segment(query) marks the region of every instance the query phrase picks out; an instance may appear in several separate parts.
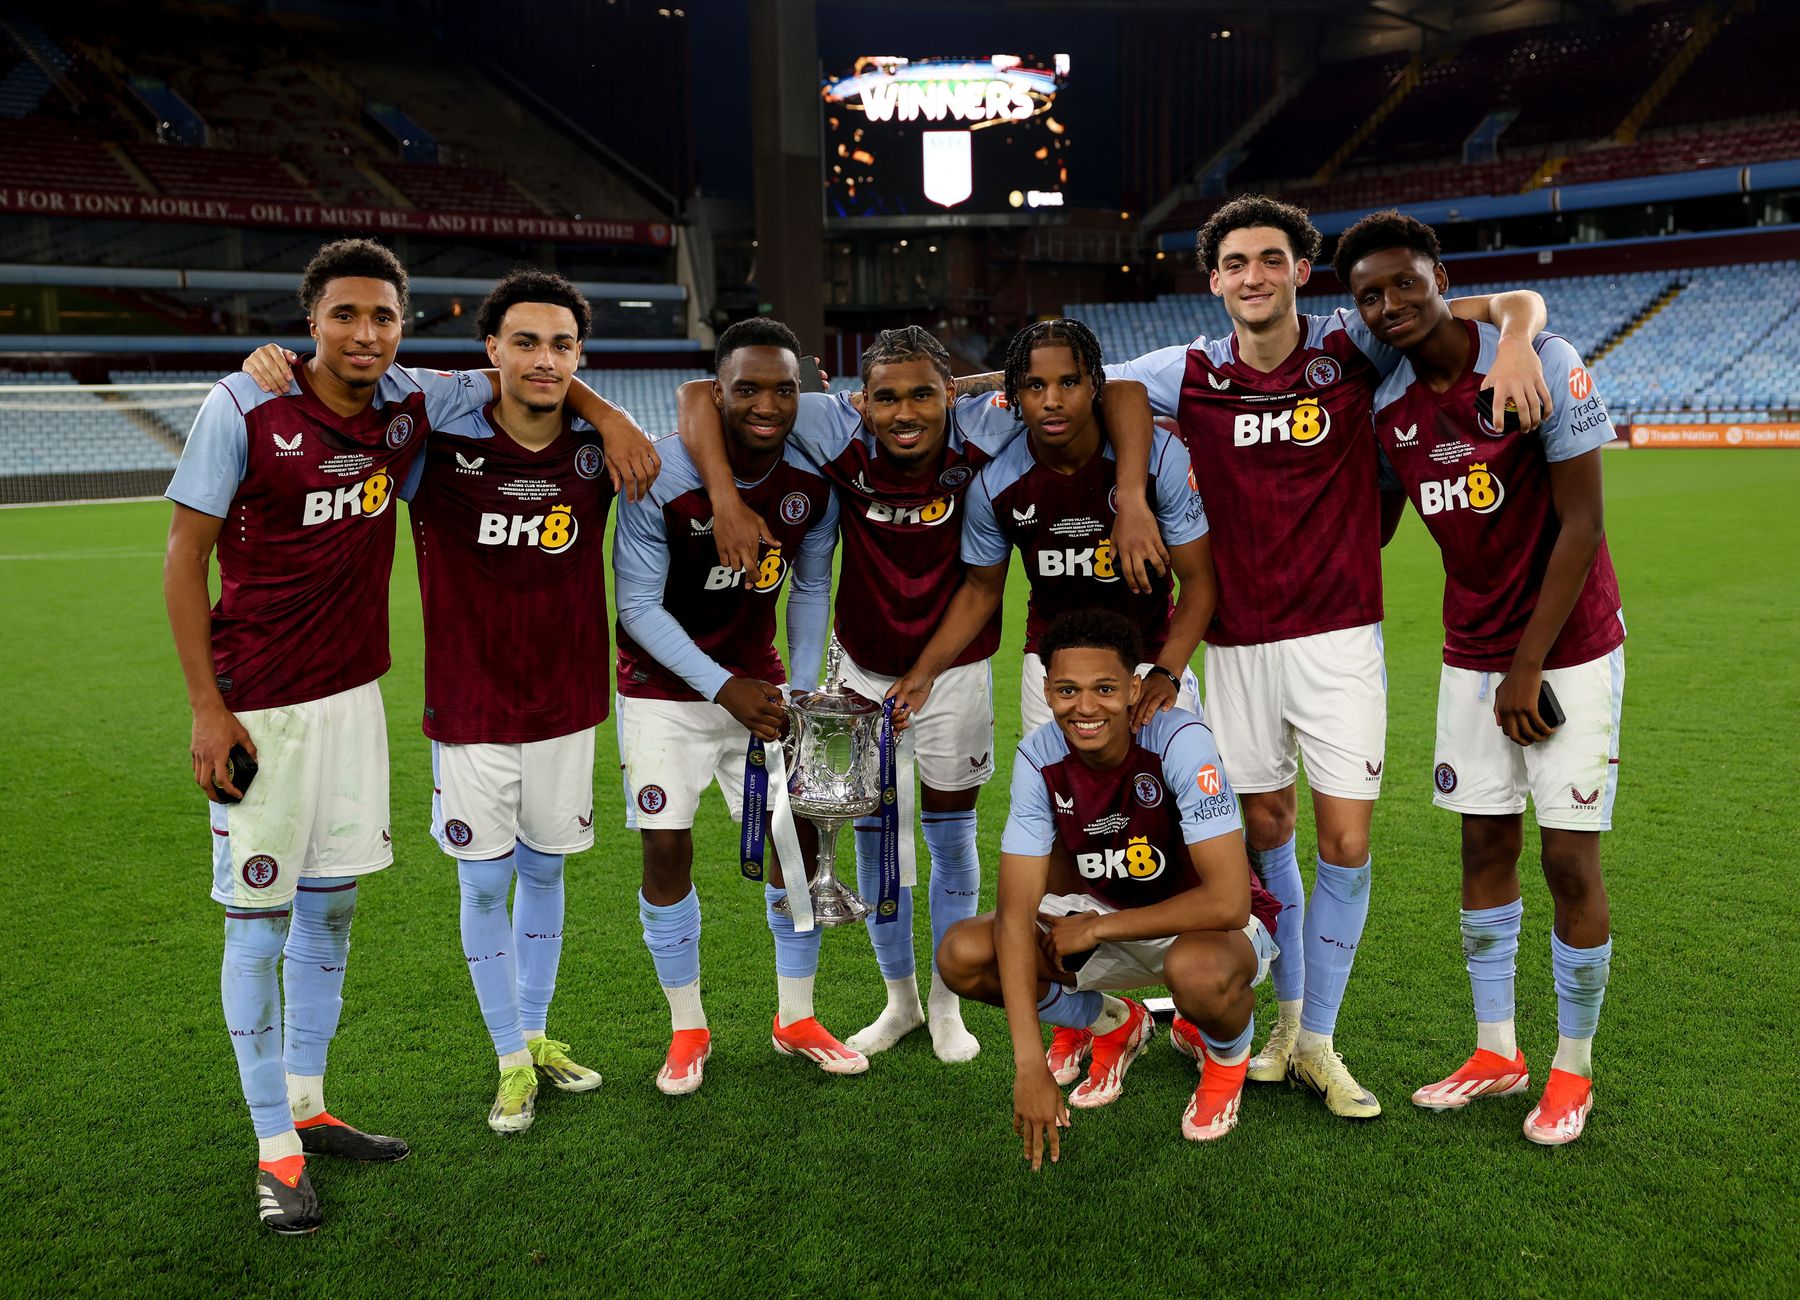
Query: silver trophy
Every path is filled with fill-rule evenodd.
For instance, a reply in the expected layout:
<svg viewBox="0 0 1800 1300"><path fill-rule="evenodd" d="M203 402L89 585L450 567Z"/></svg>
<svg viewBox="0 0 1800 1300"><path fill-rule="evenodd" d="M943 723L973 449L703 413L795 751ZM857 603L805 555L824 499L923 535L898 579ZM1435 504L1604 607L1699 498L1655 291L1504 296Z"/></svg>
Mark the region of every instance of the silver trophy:
<svg viewBox="0 0 1800 1300"><path fill-rule="evenodd" d="M817 869L809 887L816 923L822 927L851 924L866 918L870 906L835 878L835 852L839 831L846 822L874 813L881 806L880 755L882 705L843 687L838 677L842 651L834 639L827 663L825 687L792 695L788 703L789 733L784 743L789 774L789 802L794 814L811 821L818 830ZM785 897L774 904L776 911L790 911Z"/></svg>

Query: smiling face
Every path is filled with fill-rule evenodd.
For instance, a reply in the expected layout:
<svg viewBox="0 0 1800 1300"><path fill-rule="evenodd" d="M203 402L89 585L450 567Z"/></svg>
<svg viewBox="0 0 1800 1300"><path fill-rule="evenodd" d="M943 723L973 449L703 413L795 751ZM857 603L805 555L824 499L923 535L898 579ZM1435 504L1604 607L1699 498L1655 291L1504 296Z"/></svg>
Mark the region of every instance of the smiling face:
<svg viewBox="0 0 1800 1300"><path fill-rule="evenodd" d="M799 386L799 361L794 351L766 344L736 348L725 359L714 384L716 399L729 437L744 450L759 456L778 451L797 418Z"/></svg>
<svg viewBox="0 0 1800 1300"><path fill-rule="evenodd" d="M872 365L864 388L863 413L884 454L902 471L932 462L946 442L951 387L930 359L923 357Z"/></svg>
<svg viewBox="0 0 1800 1300"><path fill-rule="evenodd" d="M578 325L572 310L553 303L520 302L506 309L497 333L486 340L489 359L500 372L502 394L535 413L544 414L561 408L581 356L581 341L577 336Z"/></svg>
<svg viewBox="0 0 1800 1300"><path fill-rule="evenodd" d="M1418 344L1451 317L1443 295L1448 286L1446 270L1422 252L1394 246L1364 256L1349 270L1349 288L1361 318L1380 341L1403 351Z"/></svg>
<svg viewBox="0 0 1800 1300"><path fill-rule="evenodd" d="M1056 650L1046 667L1045 694L1053 716L1072 750L1091 766L1105 769L1123 761L1131 739L1130 714L1143 688L1132 665L1125 664L1116 650L1092 647L1072 647Z"/></svg>
<svg viewBox="0 0 1800 1300"><path fill-rule="evenodd" d="M1220 297L1232 321L1253 331L1294 316L1297 289L1310 278L1310 262L1295 257L1286 232L1274 227L1245 227L1228 232L1219 243L1218 263L1209 274L1211 292Z"/></svg>
<svg viewBox="0 0 1800 1300"><path fill-rule="evenodd" d="M1073 349L1062 343L1045 343L1032 349L1029 368L1018 385L1019 414L1037 447L1056 452L1079 442L1093 432L1097 386L1093 376L1084 374Z"/></svg>
<svg viewBox="0 0 1800 1300"><path fill-rule="evenodd" d="M309 331L317 346L316 361L349 390L366 389L376 384L394 360L403 329L399 290L386 280L362 277L339 277L326 282L309 319Z"/></svg>

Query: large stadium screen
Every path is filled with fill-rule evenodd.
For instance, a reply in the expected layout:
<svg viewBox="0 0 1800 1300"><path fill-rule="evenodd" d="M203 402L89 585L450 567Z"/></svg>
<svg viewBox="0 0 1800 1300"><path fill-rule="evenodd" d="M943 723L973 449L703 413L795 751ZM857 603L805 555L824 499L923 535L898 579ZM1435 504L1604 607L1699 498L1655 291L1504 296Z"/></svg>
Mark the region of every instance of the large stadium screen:
<svg viewBox="0 0 1800 1300"><path fill-rule="evenodd" d="M860 56L848 70L821 82L827 219L876 218L907 222L976 217L1002 218L1062 207L1069 180L1070 135L1067 94L1071 58L997 54L978 57Z"/></svg>

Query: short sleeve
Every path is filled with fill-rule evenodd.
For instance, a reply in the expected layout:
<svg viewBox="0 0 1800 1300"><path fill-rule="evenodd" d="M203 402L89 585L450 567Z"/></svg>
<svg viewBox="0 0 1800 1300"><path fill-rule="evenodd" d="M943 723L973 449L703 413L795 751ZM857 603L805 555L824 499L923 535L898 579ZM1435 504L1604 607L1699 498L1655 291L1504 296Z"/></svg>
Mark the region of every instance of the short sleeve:
<svg viewBox="0 0 1800 1300"><path fill-rule="evenodd" d="M1616 432L1592 375L1572 345L1560 336L1543 334L1535 341L1546 383L1552 393L1552 413L1538 431L1548 461L1554 463L1573 459L1615 440Z"/></svg>
<svg viewBox="0 0 1800 1300"><path fill-rule="evenodd" d="M1001 853L1030 857L1048 856L1055 845L1056 836L1048 789L1041 771L1021 746L1014 758L1009 809L1001 845Z"/></svg>
<svg viewBox="0 0 1800 1300"><path fill-rule="evenodd" d="M1154 508L1164 543L1169 546L1176 546L1197 540L1209 531L1203 502L1187 451L1181 441L1158 429L1152 446L1157 460L1153 478L1155 490Z"/></svg>
<svg viewBox="0 0 1800 1300"><path fill-rule="evenodd" d="M1025 427L1017 415L1005 402L1002 394L996 392L969 395L957 398L953 406L953 419L964 440L978 447L990 458L998 456L1009 444L1024 433Z"/></svg>
<svg viewBox="0 0 1800 1300"><path fill-rule="evenodd" d="M988 490L988 473L984 470L969 487L964 497L964 513L961 538L961 558L966 565L987 566L1004 562L1009 558L1010 544L999 526Z"/></svg>
<svg viewBox="0 0 1800 1300"><path fill-rule="evenodd" d="M441 371L409 368L408 373L417 384L424 396L427 421L433 429L439 429L461 416L480 411L495 399L493 387L484 374L478 371Z"/></svg>
<svg viewBox="0 0 1800 1300"><path fill-rule="evenodd" d="M229 517L231 504L248 468L248 437L246 420L228 384L222 380L211 389L197 414L174 477L165 492L166 498L205 514L221 519Z"/></svg>
<svg viewBox="0 0 1800 1300"><path fill-rule="evenodd" d="M1177 345L1144 354L1130 361L1105 366L1107 379L1135 380L1146 387L1153 415L1172 419L1177 415L1183 381L1187 365L1187 355L1191 348L1205 345L1203 337L1190 345Z"/></svg>
<svg viewBox="0 0 1800 1300"><path fill-rule="evenodd" d="M1164 784L1173 792L1179 809L1184 842L1192 844L1241 830L1241 822L1235 796L1225 775L1223 764L1209 730L1197 720L1178 726L1163 749Z"/></svg>
<svg viewBox="0 0 1800 1300"><path fill-rule="evenodd" d="M862 427L862 415L851 402L849 393L834 394L808 392L799 394L797 417L789 441L816 465L823 466L836 459L857 435Z"/></svg>

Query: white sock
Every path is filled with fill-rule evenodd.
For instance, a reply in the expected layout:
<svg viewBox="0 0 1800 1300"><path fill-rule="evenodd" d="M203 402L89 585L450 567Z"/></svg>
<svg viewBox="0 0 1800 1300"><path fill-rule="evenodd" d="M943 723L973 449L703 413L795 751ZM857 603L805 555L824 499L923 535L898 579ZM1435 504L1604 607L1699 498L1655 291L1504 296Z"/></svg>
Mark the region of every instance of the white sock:
<svg viewBox="0 0 1800 1300"><path fill-rule="evenodd" d="M262 1164L293 1156L302 1154L302 1146L296 1130L291 1129L271 1137L258 1139L258 1159Z"/></svg>
<svg viewBox="0 0 1800 1300"><path fill-rule="evenodd" d="M699 981L697 979L685 985L670 987L664 986L663 990L670 1006L672 1029L676 1031L706 1029L708 1024L701 1002Z"/></svg>
<svg viewBox="0 0 1800 1300"><path fill-rule="evenodd" d="M1553 1069L1592 1079L1591 1055L1593 1038L1571 1038L1559 1035L1558 1046L1552 1065Z"/></svg>
<svg viewBox="0 0 1800 1300"><path fill-rule="evenodd" d="M886 1006L874 1022L859 1031L847 1040L847 1046L866 1055L887 1051L913 1030L926 1022L919 1000L915 974L900 978L884 980L887 992Z"/></svg>
<svg viewBox="0 0 1800 1300"><path fill-rule="evenodd" d="M291 1112L296 1123L310 1119L326 1111L323 1096L323 1076L302 1076L289 1073L286 1078Z"/></svg>
<svg viewBox="0 0 1800 1300"><path fill-rule="evenodd" d="M1477 1047L1481 1050L1486 1050L1511 1060L1517 1055L1515 1024L1513 1017L1501 1021L1487 1022L1477 1022Z"/></svg>
<svg viewBox="0 0 1800 1300"><path fill-rule="evenodd" d="M1103 1035L1117 1029L1125 1024L1131 1014L1124 1000L1110 994L1103 994L1100 1013L1089 1029L1096 1036Z"/></svg>
<svg viewBox="0 0 1800 1300"><path fill-rule="evenodd" d="M778 975L778 1020L784 1028L814 1015L813 1002L814 976L790 977Z"/></svg>
<svg viewBox="0 0 1800 1300"><path fill-rule="evenodd" d="M1290 1023L1297 1024L1302 1010L1304 999L1300 998L1277 1001L1277 1024Z"/></svg>
<svg viewBox="0 0 1800 1300"><path fill-rule="evenodd" d="M968 1030L962 1020L960 998L946 986L934 967L928 1002L929 1025L935 1054L945 1063L959 1063L974 1059L980 1052L980 1043Z"/></svg>
<svg viewBox="0 0 1800 1300"><path fill-rule="evenodd" d="M1247 1060L1251 1054L1252 1046L1247 1041L1242 1048L1228 1057L1224 1057L1217 1054L1210 1044L1205 1045L1205 1054L1207 1059L1225 1067L1235 1066Z"/></svg>
<svg viewBox="0 0 1800 1300"><path fill-rule="evenodd" d="M540 1026L535 1028L529 1027L522 1027L523 1037L528 1045L537 1038L547 1037L546 1027Z"/></svg>
<svg viewBox="0 0 1800 1300"><path fill-rule="evenodd" d="M503 1071L510 1068L533 1066L534 1062L529 1050L522 1049L518 1051L499 1055L498 1060L499 1068Z"/></svg>
<svg viewBox="0 0 1800 1300"><path fill-rule="evenodd" d="M1298 1056L1308 1056L1318 1050L1329 1054L1333 1049L1333 1036L1328 1034L1320 1034L1301 1028L1297 1034L1294 1047L1294 1054Z"/></svg>

